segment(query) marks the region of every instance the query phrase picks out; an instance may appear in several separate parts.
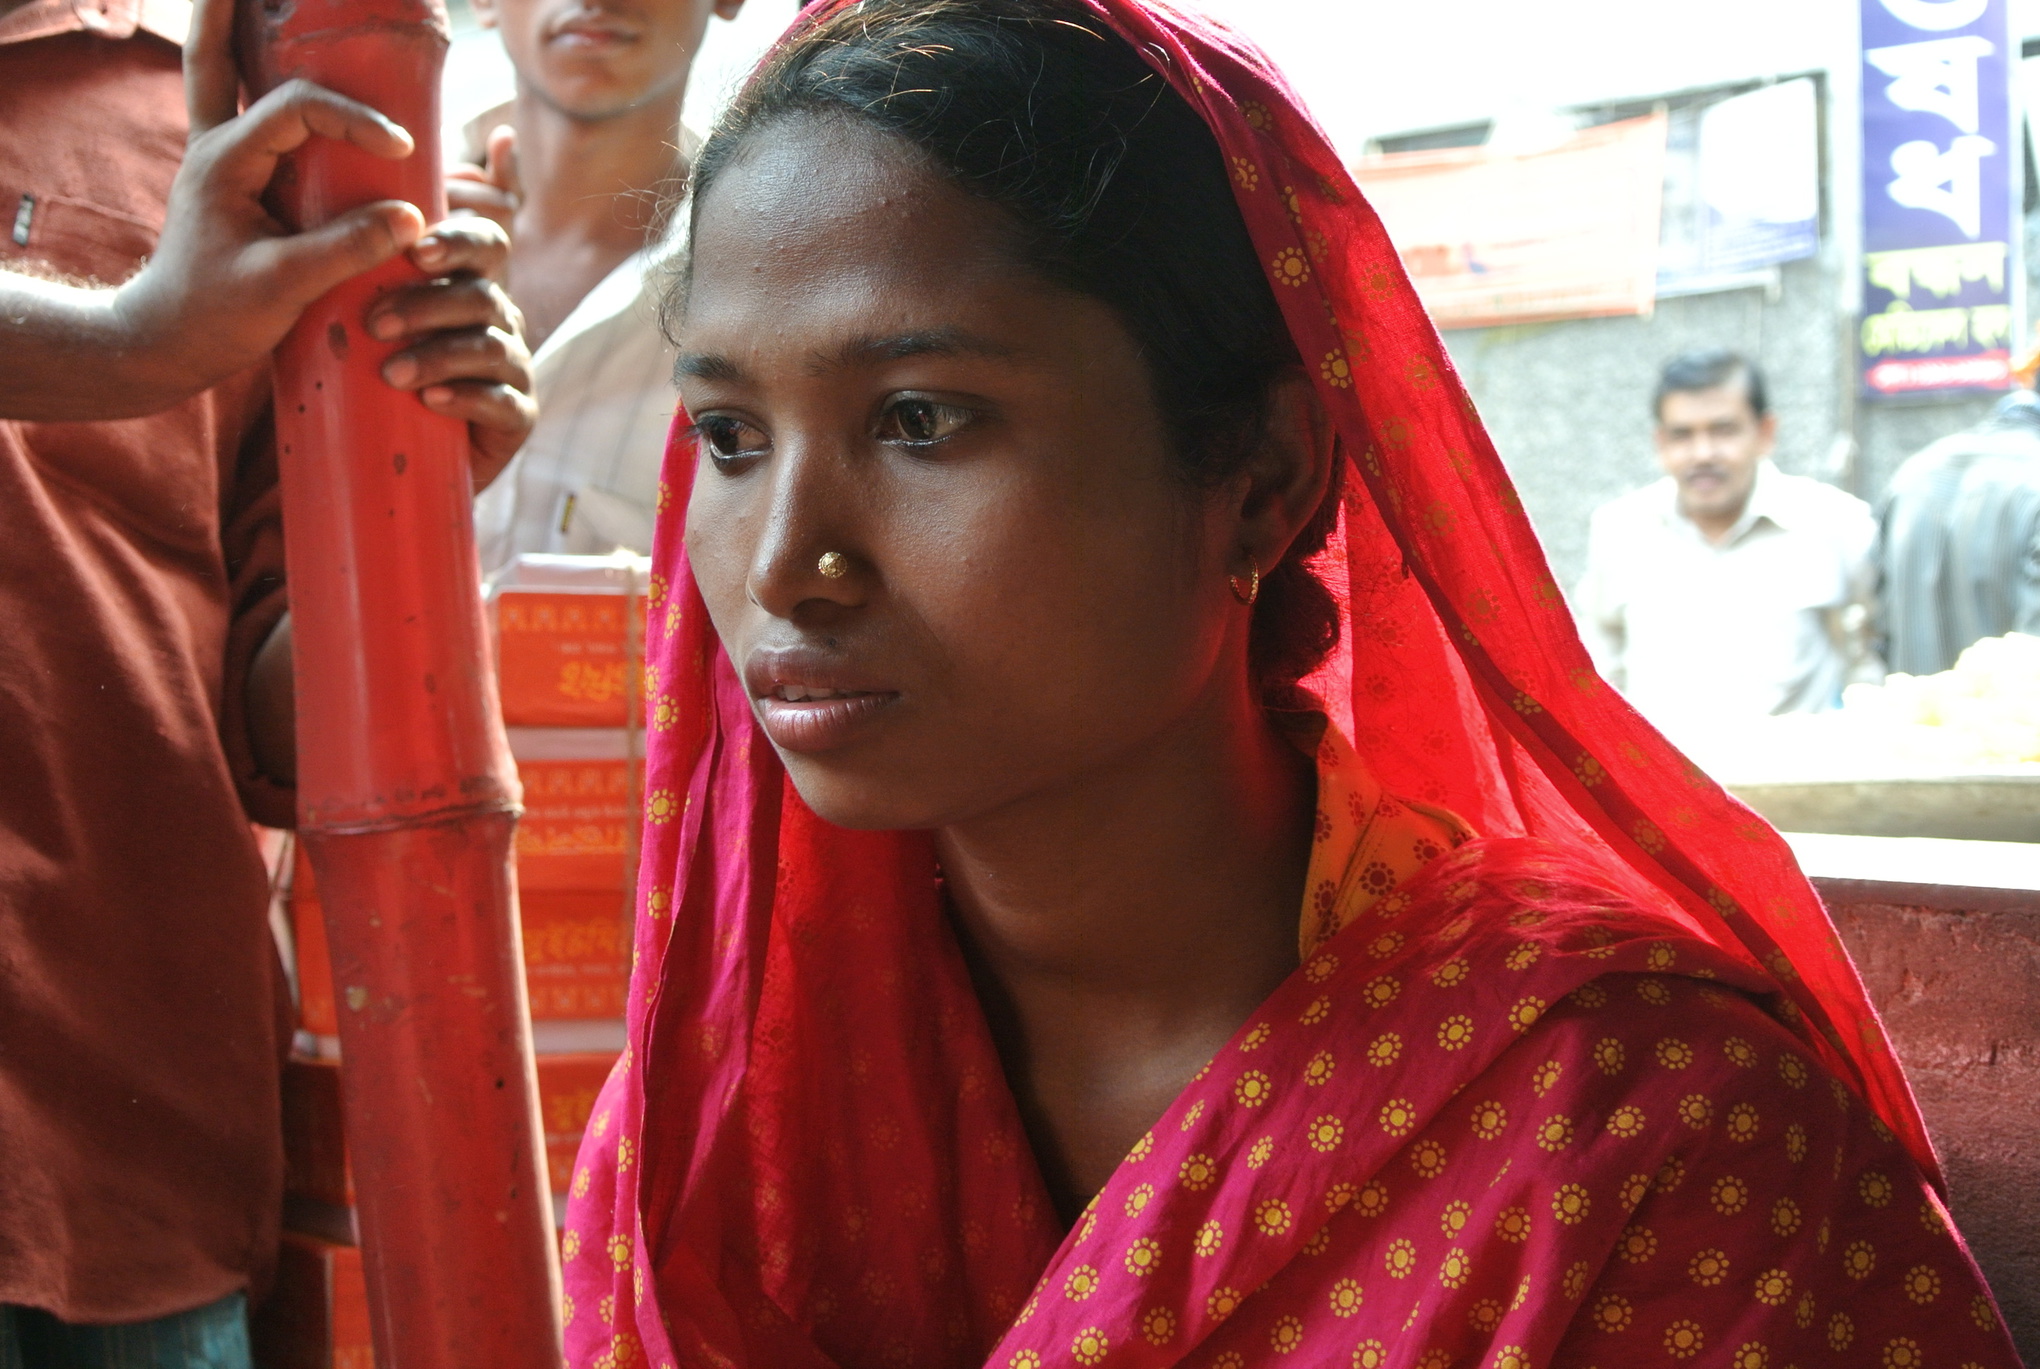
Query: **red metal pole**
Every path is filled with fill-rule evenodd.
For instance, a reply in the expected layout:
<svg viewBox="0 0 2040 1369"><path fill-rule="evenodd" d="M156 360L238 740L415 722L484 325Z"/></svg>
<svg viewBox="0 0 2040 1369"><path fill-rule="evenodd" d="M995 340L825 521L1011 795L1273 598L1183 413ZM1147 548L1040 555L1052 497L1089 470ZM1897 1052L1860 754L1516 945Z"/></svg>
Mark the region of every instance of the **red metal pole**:
<svg viewBox="0 0 2040 1369"><path fill-rule="evenodd" d="M320 885L339 1001L346 1135L353 1171L379 1369L556 1369L560 1361L559 1286L510 860L519 793L502 728L479 594L465 428L384 385L378 368L395 347L368 338L360 323L377 293L420 279L401 258L334 291L308 310L276 355L276 410L294 640L300 831ZM275 189L286 214L304 228L374 199L407 199L434 221L446 213L438 152L438 84L448 36L441 0L243 0L239 38L244 75L255 94L300 75L377 108L412 132L419 150L397 163L318 139L287 161Z"/></svg>

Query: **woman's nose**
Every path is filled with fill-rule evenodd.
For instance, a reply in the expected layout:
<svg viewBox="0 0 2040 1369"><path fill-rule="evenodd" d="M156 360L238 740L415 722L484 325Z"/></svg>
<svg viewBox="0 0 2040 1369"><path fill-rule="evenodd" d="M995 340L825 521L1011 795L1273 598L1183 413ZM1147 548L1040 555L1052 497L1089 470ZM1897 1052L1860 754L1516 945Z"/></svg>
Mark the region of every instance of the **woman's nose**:
<svg viewBox="0 0 2040 1369"><path fill-rule="evenodd" d="M869 588L870 566L856 536L857 494L843 455L813 448L783 447L773 469L767 509L746 585L751 600L773 616L783 618L853 607L863 601Z"/></svg>

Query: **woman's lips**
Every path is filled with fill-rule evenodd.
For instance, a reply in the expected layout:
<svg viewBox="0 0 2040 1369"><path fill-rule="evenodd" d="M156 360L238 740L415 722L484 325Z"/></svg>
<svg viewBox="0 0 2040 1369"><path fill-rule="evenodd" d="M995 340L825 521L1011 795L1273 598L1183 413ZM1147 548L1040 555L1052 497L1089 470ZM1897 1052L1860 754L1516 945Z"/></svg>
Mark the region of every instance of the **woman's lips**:
<svg viewBox="0 0 2040 1369"><path fill-rule="evenodd" d="M858 733L900 697L896 691L874 690L840 690L786 683L773 685L755 699L759 718L770 740L780 749L798 753L816 753L838 748L855 739Z"/></svg>

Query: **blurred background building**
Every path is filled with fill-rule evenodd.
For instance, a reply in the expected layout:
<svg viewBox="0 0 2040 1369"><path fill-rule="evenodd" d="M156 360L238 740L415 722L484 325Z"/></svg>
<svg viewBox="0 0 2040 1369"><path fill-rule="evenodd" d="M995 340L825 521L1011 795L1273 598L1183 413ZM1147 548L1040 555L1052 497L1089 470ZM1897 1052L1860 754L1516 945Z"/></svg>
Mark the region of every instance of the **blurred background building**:
<svg viewBox="0 0 2040 1369"><path fill-rule="evenodd" d="M1448 341L1565 585L1580 575L1591 508L1656 476L1648 399L1664 359L1693 347L1732 347L1759 361L1769 376L1780 423L1779 467L1824 478L1874 500L1907 454L1984 416L1991 393L1864 398L1858 344L1862 299L1862 47L1859 0L1720 0L1703 8L1651 0L1573 0L1545 7L1490 0L1416 6L1377 0L1193 0L1261 42L1289 75L1351 165L1376 156L1480 148L1529 158L1499 195L1535 219L1539 196L1552 212L1624 217L1633 243L1644 215L1657 218L1654 278L1623 299L1553 298L1551 310L1624 308L1627 314L1469 326L1442 309ZM703 130L745 70L793 14L792 0L752 0L735 23L714 23L689 88L687 123ZM463 9L448 78L448 120L463 119L507 96L510 77L495 36L474 29ZM1663 155L1563 158L1584 133L1656 114L1664 118ZM1362 175L1422 278L1425 243L1408 242L1401 221L1440 209L1436 192L1386 193L1375 173ZM2040 47L2040 0L2010 0L2013 70ZM1723 211L1772 228L1727 244L1705 241ZM2012 205L2014 222L2024 226L2036 200L2029 185ZM1899 0L1930 16L1969 0ZM2023 318L2013 318L2012 350L2024 336ZM2030 139L2014 152L2030 168Z"/></svg>
<svg viewBox="0 0 2040 1369"><path fill-rule="evenodd" d="M1723 0L1705 7L1609 0L1532 7L1495 0L1413 7L1366 0L1205 0L1273 49L1351 162L1373 153L1484 145L1527 151L1556 146L1583 130L1662 111L1667 121L1657 286L1644 314L1447 330L1446 338L1565 585L1583 570L1588 515L1597 504L1657 477L1648 398L1664 359L1693 347L1729 347L1763 365L1780 420L1779 467L1826 478L1873 501L1908 454L1983 417L1996 394L1863 398L1857 341L1862 300L1862 46L1858 0ZM1768 264L1709 261L1695 235L1709 189L1730 208L1785 217L1795 202L1811 212L1801 235L1782 234L1746 256L1786 256ZM2040 46L2040 4L2011 4L2014 70ZM2022 226L2035 203L2029 182L2013 217ZM2029 139L2015 153L2030 167Z"/></svg>

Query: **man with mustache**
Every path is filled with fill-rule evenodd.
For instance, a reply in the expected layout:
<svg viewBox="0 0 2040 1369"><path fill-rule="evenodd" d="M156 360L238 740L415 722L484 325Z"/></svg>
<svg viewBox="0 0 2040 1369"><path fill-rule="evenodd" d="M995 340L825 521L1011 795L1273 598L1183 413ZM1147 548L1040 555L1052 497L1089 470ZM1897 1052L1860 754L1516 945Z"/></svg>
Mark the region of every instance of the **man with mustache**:
<svg viewBox="0 0 2040 1369"><path fill-rule="evenodd" d="M1681 354L1665 367L1655 395L1656 443L1665 478L1598 508L1591 524L1587 572L1574 596L1582 633L1602 673L1672 740L1693 743L1751 716L1831 709L1847 682L1881 679L1882 667L1866 647L1877 529L1867 504L1819 480L1783 473L1770 461L1778 429L1758 367L1732 351Z"/></svg>
<svg viewBox="0 0 2040 1369"><path fill-rule="evenodd" d="M494 218L513 235L508 288L527 319L542 418L513 466L477 503L477 528L485 574L524 552L606 553L620 546L648 553L665 435L675 407L669 349L644 284L663 266L670 239L655 210L663 195L685 176L692 138L679 124L690 71L711 16L734 20L745 0L474 0L479 21L499 30L516 76L516 97L468 123L467 160L450 187L453 205Z"/></svg>

